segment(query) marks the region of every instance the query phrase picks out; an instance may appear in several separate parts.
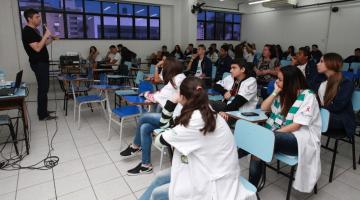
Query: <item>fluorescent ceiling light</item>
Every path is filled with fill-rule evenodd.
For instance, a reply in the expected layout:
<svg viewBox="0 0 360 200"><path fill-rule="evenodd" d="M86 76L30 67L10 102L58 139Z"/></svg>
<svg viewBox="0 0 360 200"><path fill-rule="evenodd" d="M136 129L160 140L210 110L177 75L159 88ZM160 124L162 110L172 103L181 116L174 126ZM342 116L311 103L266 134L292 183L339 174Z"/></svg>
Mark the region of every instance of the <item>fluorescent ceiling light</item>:
<svg viewBox="0 0 360 200"><path fill-rule="evenodd" d="M258 4L271 1L272 0L259 0L261 1L256 1L250 2L247 4L251 5Z"/></svg>
<svg viewBox="0 0 360 200"><path fill-rule="evenodd" d="M108 6L102 10L106 11L111 8L111 6Z"/></svg>
<svg viewBox="0 0 360 200"><path fill-rule="evenodd" d="M144 9L143 9L136 11L136 13L139 13L144 11Z"/></svg>

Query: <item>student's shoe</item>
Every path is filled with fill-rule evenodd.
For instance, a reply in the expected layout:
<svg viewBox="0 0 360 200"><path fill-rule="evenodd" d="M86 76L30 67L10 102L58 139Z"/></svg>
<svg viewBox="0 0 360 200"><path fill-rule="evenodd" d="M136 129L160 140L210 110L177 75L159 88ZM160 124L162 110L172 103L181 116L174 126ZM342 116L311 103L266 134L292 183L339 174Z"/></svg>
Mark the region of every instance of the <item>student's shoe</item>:
<svg viewBox="0 0 360 200"><path fill-rule="evenodd" d="M152 166L146 167L141 164L143 163L141 163L134 168L127 171L127 175L131 176L135 176L143 174L148 174L152 173L153 169Z"/></svg>
<svg viewBox="0 0 360 200"><path fill-rule="evenodd" d="M141 152L141 148L138 148L136 149L131 146L133 145L129 145L126 149L121 152L120 153L121 156L130 156L135 154L139 152Z"/></svg>
<svg viewBox="0 0 360 200"><path fill-rule="evenodd" d="M44 118L38 120L42 121L47 121L57 119L57 116L50 116L50 115Z"/></svg>

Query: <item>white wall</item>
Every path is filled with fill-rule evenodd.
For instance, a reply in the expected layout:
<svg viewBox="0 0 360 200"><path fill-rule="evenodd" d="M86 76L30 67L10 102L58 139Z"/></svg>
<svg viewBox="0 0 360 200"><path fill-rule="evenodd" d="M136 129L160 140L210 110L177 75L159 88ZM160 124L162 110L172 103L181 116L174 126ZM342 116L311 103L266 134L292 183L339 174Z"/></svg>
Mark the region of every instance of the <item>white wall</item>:
<svg viewBox="0 0 360 200"><path fill-rule="evenodd" d="M293 45L297 48L301 46L316 44L325 52L335 51L339 53L344 57L352 54L354 49L360 46L359 38L360 28L360 1L344 4L333 4L341 9L336 13L331 13L330 6L331 5L299 9L276 10L262 7L263 6L251 6L243 5L240 11L245 13L242 20L242 40L246 40L250 42L255 42L259 50L265 43L272 43L279 44L286 49L289 45ZM305 1L300 1L303 5L321 1L309 0Z"/></svg>

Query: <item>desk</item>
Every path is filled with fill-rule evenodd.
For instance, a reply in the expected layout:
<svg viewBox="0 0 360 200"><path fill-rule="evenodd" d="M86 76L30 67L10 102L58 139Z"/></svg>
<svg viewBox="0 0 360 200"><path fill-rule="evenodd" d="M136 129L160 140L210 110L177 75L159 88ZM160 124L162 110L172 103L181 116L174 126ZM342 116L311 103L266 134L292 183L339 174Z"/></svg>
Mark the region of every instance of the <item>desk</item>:
<svg viewBox="0 0 360 200"><path fill-rule="evenodd" d="M29 150L30 146L29 147L28 129L28 125L27 110L26 106L25 99L27 95L26 90L25 88L20 88L14 95L10 96L0 96L0 111L16 109L18 109L21 113L22 122L23 124L24 137L25 138L17 140L20 141L25 140L27 154L29 154Z"/></svg>
<svg viewBox="0 0 360 200"><path fill-rule="evenodd" d="M123 99L130 105L148 106L149 106L153 104L154 103L146 101L145 97L139 96L123 96Z"/></svg>
<svg viewBox="0 0 360 200"><path fill-rule="evenodd" d="M241 111L232 111L226 112L230 117L238 120L240 119L248 121L254 123L261 123L266 122L266 121L268 118L265 113L265 112L260 109L253 109L255 110ZM245 116L240 113L244 113L242 112L254 112L258 114L260 115L258 116Z"/></svg>

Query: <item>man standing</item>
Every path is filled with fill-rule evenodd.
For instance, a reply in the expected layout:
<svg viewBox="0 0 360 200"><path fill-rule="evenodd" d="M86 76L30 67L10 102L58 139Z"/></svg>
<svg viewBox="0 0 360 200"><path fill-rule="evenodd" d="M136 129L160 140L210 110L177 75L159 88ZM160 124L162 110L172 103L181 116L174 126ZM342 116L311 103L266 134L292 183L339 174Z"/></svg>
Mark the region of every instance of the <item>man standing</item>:
<svg viewBox="0 0 360 200"><path fill-rule="evenodd" d="M33 9L29 9L24 12L24 17L27 22L27 24L22 31L22 39L25 50L28 55L31 68L35 74L38 86L37 103L37 113L40 120L49 120L56 119L56 116L49 115L55 111L48 111L48 99L47 95L49 88L49 55L47 50L46 45L50 44L54 38L49 30L44 25L45 31L44 36L41 36L37 28L37 27L41 25L41 18L39 12Z"/></svg>
<svg viewBox="0 0 360 200"><path fill-rule="evenodd" d="M230 72L232 62L232 58L230 57L228 53L229 49L228 45L222 45L220 51L220 57L217 61L215 65L216 65L217 69L216 73L215 82L219 81L217 80L222 80L223 74L226 72Z"/></svg>

